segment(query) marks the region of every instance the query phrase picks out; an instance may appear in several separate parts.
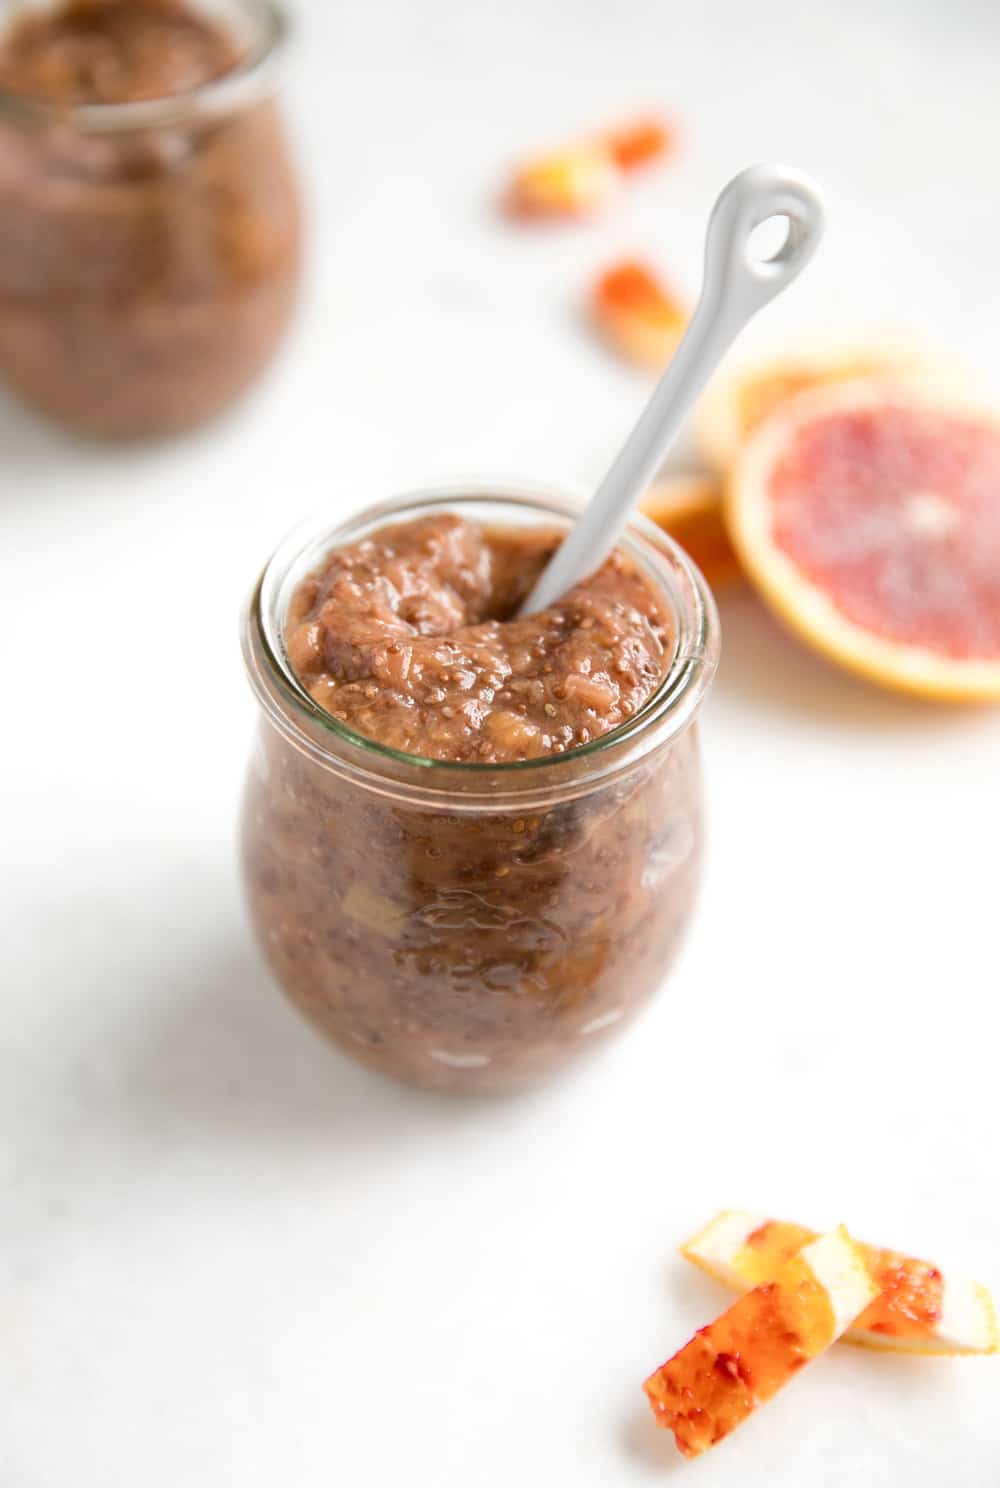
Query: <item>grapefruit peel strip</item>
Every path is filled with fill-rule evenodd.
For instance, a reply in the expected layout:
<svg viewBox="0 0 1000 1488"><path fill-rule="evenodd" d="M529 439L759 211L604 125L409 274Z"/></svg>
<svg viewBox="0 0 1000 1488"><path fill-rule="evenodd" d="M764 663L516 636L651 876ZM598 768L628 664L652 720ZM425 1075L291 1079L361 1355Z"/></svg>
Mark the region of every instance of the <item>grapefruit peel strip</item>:
<svg viewBox="0 0 1000 1488"><path fill-rule="evenodd" d="M607 148L621 169L628 172L644 167L667 152L674 142L674 129L663 118L647 115L636 117L622 125L605 130L598 137L598 141Z"/></svg>
<svg viewBox="0 0 1000 1488"><path fill-rule="evenodd" d="M525 218L559 218L588 216L602 209L619 190L623 173L611 153L601 144L584 143L536 157L526 162L516 170L507 191L506 206L511 216Z"/></svg>
<svg viewBox="0 0 1000 1488"><path fill-rule="evenodd" d="M586 217L604 208L619 191L625 178L667 152L674 136L670 127L659 119L643 116L611 129L541 153L524 161L515 171L506 194L507 209L514 217Z"/></svg>
<svg viewBox="0 0 1000 1488"><path fill-rule="evenodd" d="M995 1309L988 1289L976 1282L943 1274L927 1263L856 1242L877 1283L880 1275L897 1274L900 1267L914 1274L917 1291L928 1272L939 1279L934 1286L934 1302L927 1311L936 1315L923 1332L894 1332L893 1313L887 1297L881 1294L845 1334L843 1341L872 1349L937 1356L984 1355L997 1352L1000 1345ZM741 1291L768 1278L772 1269L780 1269L782 1257L814 1237L815 1232L794 1224L739 1210L724 1210L679 1249L683 1257L730 1288Z"/></svg>
<svg viewBox="0 0 1000 1488"><path fill-rule="evenodd" d="M833 1343L878 1294L859 1249L843 1226L812 1241L781 1266L773 1277L750 1290L652 1374L643 1385L658 1425L673 1430L678 1447L687 1456L695 1456L718 1442L782 1388L804 1366Z"/></svg>
<svg viewBox="0 0 1000 1488"><path fill-rule="evenodd" d="M596 326L613 348L627 359L652 370L661 371L676 349L688 321L688 312L679 299L654 270L640 260L623 259L606 268L596 280L591 293L591 313Z"/></svg>

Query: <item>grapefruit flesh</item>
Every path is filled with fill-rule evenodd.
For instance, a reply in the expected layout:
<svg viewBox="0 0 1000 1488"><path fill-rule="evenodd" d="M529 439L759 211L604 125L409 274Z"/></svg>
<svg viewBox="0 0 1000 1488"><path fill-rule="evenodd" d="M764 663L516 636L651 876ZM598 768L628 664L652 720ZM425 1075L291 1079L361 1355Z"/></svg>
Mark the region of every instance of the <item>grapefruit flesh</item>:
<svg viewBox="0 0 1000 1488"><path fill-rule="evenodd" d="M960 700L1000 700L1000 417L960 403L945 403L934 393L876 383L856 383L802 394L771 415L747 443L733 473L725 510L728 530L745 571L777 613L797 632L833 660L882 684L931 697Z"/></svg>

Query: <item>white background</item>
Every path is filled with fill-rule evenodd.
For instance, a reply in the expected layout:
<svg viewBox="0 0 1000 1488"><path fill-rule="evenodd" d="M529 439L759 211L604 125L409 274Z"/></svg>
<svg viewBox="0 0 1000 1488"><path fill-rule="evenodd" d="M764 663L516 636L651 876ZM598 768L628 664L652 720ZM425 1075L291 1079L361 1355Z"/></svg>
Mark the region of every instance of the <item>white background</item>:
<svg viewBox="0 0 1000 1488"><path fill-rule="evenodd" d="M235 618L256 569L291 522L459 472L594 481L638 410L649 385L594 342L579 307L592 274L620 251L647 252L693 294L704 218L715 191L743 163L776 156L811 170L829 194L830 234L818 260L755 334L758 341L881 323L917 327L1000 374L998 14L987 1L815 5L579 0L304 3L288 94L311 199L311 264L299 327L268 383L226 423L186 442L126 454L72 446L7 408L0 414L4 713L0 1123L0 1480L5 1488L329 1488L655 1484L679 1470L709 1485L993 1488L1000 1477L997 1361L929 1362L834 1351L708 1459L687 1467L647 1414L639 1381L724 1304L723 1294L674 1256L675 1245L719 1207L740 1204L898 1245L1000 1286L996 1094L998 716L898 701L826 670L739 593L724 602L725 659L703 723L712 838L705 890L687 952L656 1007L596 1062L536 1095L505 1103L449 1103L384 1085L331 1053L281 1003L250 948L234 865L234 823L253 710L239 668ZM516 231L497 221L493 199L511 155L661 100L683 123L683 154L633 189L622 211L589 229Z"/></svg>

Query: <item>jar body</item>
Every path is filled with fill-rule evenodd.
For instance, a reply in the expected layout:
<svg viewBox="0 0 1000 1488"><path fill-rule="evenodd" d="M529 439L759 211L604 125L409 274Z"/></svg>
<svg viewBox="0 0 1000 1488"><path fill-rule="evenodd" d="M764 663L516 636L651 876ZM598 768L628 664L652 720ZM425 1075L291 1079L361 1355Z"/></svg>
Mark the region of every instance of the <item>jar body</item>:
<svg viewBox="0 0 1000 1488"><path fill-rule="evenodd" d="M381 1072L425 1087L486 1092L510 1090L543 1077L623 1025L653 993L670 966L690 917L701 858L702 831L699 750L693 726L645 760L634 773L550 806L476 813L404 806L331 775L263 721L247 784L243 824L243 864L252 922L266 959L287 996L325 1034L349 1053Z"/></svg>
<svg viewBox="0 0 1000 1488"><path fill-rule="evenodd" d="M219 414L259 376L284 334L294 302L300 267L300 212L297 185L276 104L266 95L201 115L196 92L190 104L160 125L99 129L44 110L0 111L0 376L22 401L71 430L99 438L138 439L180 432Z"/></svg>
<svg viewBox="0 0 1000 1488"><path fill-rule="evenodd" d="M243 801L242 860L250 917L263 954L286 995L322 1033L355 1058L387 1075L428 1088L493 1094L532 1083L595 1047L627 1023L663 981L690 920L702 857L701 772L695 715L714 672L718 645L714 608L703 581L669 538L641 519L643 534L625 544L633 560L643 564L677 619L674 662L657 695L624 728L583 748L523 763L484 767L423 759L374 745L329 716L297 682L284 649L285 616L297 583L331 547L365 535L382 522L446 507L492 523L567 516L567 504L517 494L483 499L425 493L369 512L303 550L296 535L274 556L250 604L243 650L262 714Z"/></svg>

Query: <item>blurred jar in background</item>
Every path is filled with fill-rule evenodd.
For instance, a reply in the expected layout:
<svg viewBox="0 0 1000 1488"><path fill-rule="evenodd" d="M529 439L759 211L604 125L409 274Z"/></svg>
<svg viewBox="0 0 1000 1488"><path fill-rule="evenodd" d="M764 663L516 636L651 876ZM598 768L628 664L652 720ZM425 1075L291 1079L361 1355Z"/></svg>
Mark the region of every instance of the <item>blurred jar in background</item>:
<svg viewBox="0 0 1000 1488"><path fill-rule="evenodd" d="M105 439L137 439L180 432L220 413L253 383L275 352L291 316L300 271L300 213L297 185L274 100L275 65L287 32L284 13L266 0L72 0L29 7L0 0L0 375L20 399L72 430Z"/></svg>

